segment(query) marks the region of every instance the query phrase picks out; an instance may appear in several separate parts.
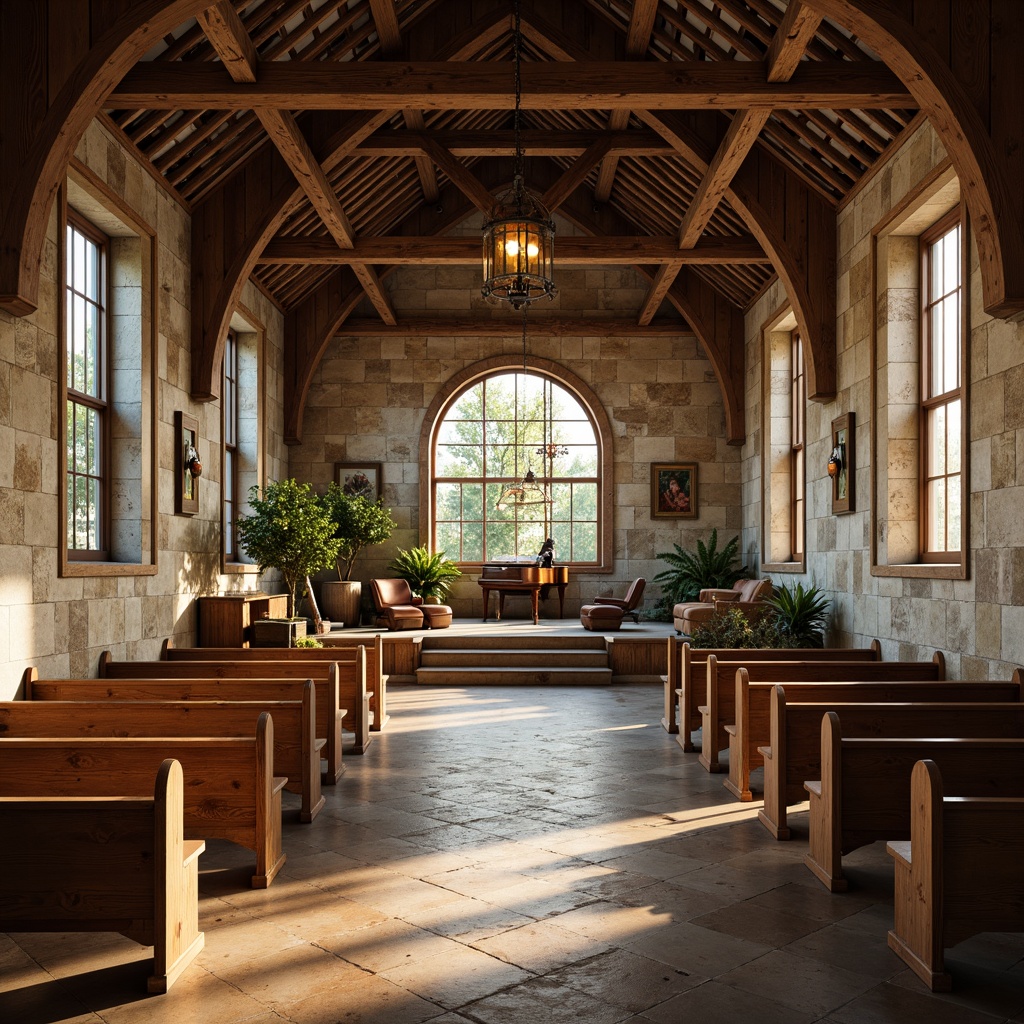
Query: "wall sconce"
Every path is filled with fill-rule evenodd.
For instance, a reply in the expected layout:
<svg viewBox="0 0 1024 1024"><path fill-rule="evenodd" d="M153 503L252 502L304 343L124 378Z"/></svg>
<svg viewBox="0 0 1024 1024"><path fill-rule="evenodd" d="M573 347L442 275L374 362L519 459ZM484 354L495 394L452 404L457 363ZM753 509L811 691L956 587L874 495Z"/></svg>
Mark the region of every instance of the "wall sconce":
<svg viewBox="0 0 1024 1024"><path fill-rule="evenodd" d="M187 444L184 457L185 467L193 479L198 478L202 475L203 467L197 449L191 444Z"/></svg>
<svg viewBox="0 0 1024 1024"><path fill-rule="evenodd" d="M837 444L833 448L831 452L827 467L827 471L830 478L834 478L839 475L842 471L845 460L845 445L841 444Z"/></svg>

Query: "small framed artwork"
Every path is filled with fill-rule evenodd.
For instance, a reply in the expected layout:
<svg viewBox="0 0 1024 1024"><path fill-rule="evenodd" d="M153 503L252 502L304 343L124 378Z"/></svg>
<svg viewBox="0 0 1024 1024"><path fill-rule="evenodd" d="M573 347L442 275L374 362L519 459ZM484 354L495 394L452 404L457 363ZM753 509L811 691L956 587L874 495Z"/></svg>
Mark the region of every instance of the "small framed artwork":
<svg viewBox="0 0 1024 1024"><path fill-rule="evenodd" d="M697 518L698 499L697 463L651 463L651 515L656 518Z"/></svg>
<svg viewBox="0 0 1024 1024"><path fill-rule="evenodd" d="M335 466L335 472L336 480L346 495L367 497L370 501L376 502L381 496L382 463L359 463L337 462Z"/></svg>
<svg viewBox="0 0 1024 1024"><path fill-rule="evenodd" d="M176 480L175 513L182 515L193 515L199 512L199 478L202 472L202 466L198 452L198 423L197 419L180 411L175 411L176 456L175 465Z"/></svg>
<svg viewBox="0 0 1024 1024"><path fill-rule="evenodd" d="M854 434L855 414L851 412L832 420L832 448L827 468L832 486L832 514L843 514L855 511L854 491L855 467Z"/></svg>

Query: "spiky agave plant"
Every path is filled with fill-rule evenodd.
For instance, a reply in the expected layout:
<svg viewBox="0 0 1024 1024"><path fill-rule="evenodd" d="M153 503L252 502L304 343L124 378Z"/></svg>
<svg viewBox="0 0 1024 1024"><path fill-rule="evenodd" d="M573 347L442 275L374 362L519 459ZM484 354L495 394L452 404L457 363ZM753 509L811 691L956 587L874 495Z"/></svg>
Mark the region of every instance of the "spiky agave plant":
<svg viewBox="0 0 1024 1024"><path fill-rule="evenodd" d="M654 576L653 582L661 584L667 602L676 603L697 600L701 590L707 588L729 588L748 573L747 565L737 566L739 542L738 535L731 539L722 549L718 550L717 529L713 529L708 545L698 539L696 554L684 551L678 544L674 544L675 552L659 553L657 557L667 562L670 567Z"/></svg>
<svg viewBox="0 0 1024 1024"><path fill-rule="evenodd" d="M773 596L767 602L775 611L780 627L790 634L796 647L811 648L824 646L824 634L828 624L830 601L816 585L806 589L798 581L793 589L784 584L775 589Z"/></svg>

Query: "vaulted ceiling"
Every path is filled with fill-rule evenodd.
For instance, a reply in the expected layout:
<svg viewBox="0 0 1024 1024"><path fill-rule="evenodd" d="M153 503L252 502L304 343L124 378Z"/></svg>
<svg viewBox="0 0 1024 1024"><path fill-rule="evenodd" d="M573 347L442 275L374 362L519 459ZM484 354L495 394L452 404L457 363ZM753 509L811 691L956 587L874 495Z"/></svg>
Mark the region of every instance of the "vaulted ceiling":
<svg viewBox="0 0 1024 1024"><path fill-rule="evenodd" d="M511 178L513 21L511 0L225 0L164 36L110 98L110 118L188 206L197 206L239 181L240 167L266 147L277 147L305 189L261 255L252 275L284 311L294 310L344 263L353 267L386 322L394 318L375 268L420 261L476 263L479 252L461 238L449 246L413 244L423 210L436 211L452 185L463 205L480 203ZM578 208L593 229L615 241L614 251L569 240L555 248L559 261L624 262L653 266L659 274L637 320L650 322L684 263L734 306L744 308L777 273L726 192L751 147L833 207L844 198L910 121L915 106L899 83L858 40L797 2L756 0L522 0L524 63L595 62L590 72L544 80L523 69L523 122L528 184L558 207ZM389 109L403 102L374 131L329 167L308 146L317 133L306 111ZM684 118L687 132L707 141L714 165L687 161L653 110ZM229 86L258 81L272 91L257 98ZM357 66L388 72L342 78L329 73ZM505 64L497 77L472 75L474 64Z"/></svg>

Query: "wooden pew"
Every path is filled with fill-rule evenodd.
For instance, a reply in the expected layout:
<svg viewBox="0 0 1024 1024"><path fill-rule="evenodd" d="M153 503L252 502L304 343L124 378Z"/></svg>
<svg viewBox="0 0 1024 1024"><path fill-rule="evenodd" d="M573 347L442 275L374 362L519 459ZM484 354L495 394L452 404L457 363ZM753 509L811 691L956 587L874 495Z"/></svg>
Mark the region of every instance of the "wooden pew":
<svg viewBox="0 0 1024 1024"><path fill-rule="evenodd" d="M710 772L720 772L725 769L719 758L720 751L729 747L728 726L735 724L737 712L737 672L745 667L751 681L772 683L815 682L936 680L945 678L945 663L942 653L937 651L930 662L883 662L848 660L825 662L801 659L787 662L779 661L745 663L739 659L722 663L714 654L708 658L706 669L706 703L700 707L702 718L702 749L698 760ZM766 693L764 703L765 728L759 743L767 742L768 701Z"/></svg>
<svg viewBox="0 0 1024 1024"><path fill-rule="evenodd" d="M108 651L101 652L98 675L102 678L145 678L204 678L237 679L276 678L284 679L311 678L317 683L336 675L338 682L339 707L347 708L345 728L354 733L352 753L362 754L372 741L370 726L370 694L367 685L365 649L361 647L348 659L324 661L310 660L241 661L229 660L183 661L114 661Z"/></svg>
<svg viewBox="0 0 1024 1024"><path fill-rule="evenodd" d="M0 740L0 791L6 795L31 797L146 796L161 761L170 757L180 761L184 777L184 837L191 839L227 839L256 852L256 869L251 881L254 888L267 888L285 862L281 839L282 827L281 792L287 780L273 775L273 725L270 715L263 712L251 737L156 737L7 738Z"/></svg>
<svg viewBox="0 0 1024 1024"><path fill-rule="evenodd" d="M842 737L839 716L830 711L823 716L821 728L822 760L821 780L809 780L804 784L810 798L810 835L805 864L830 891L845 891L848 885L840 864L842 855L879 840L905 840L910 838L911 773L917 760L935 760L941 768L947 791L959 796L1024 796L1024 739L907 737L889 738Z"/></svg>
<svg viewBox="0 0 1024 1024"><path fill-rule="evenodd" d="M289 778L285 788L301 796L300 821L311 822L325 805L321 787L320 756L326 740L315 738L315 693L313 681L305 680L301 701L121 701L108 699L77 702L26 700L0 703L0 738L15 737L131 736L142 737L175 736L252 736L261 713L270 712L274 725L274 771Z"/></svg>
<svg viewBox="0 0 1024 1024"><path fill-rule="evenodd" d="M953 979L945 970L943 950L981 932L1024 932L1024 798L944 796L943 779L938 764L924 759L914 766L911 779L911 829L909 841L891 841L886 848L895 861L894 924L888 935L888 944L933 991L949 991Z"/></svg>
<svg viewBox="0 0 1024 1024"><path fill-rule="evenodd" d="M750 772L763 764L763 747L770 743L771 700L776 680L752 681L748 669L742 668L736 671L734 704L735 721L726 728L729 750L728 780L724 784L740 800L751 800ZM986 700L979 689L973 697L961 697L964 683L943 679L915 680L916 672L895 667L923 664L911 662L880 663L894 666L893 684L900 684L908 679L921 689L909 688L902 697L898 689L881 690L870 700L877 701L946 701L946 693L955 694L954 700ZM836 700L823 693L808 692L793 699ZM1000 684L994 683L991 692L1000 693ZM848 699L858 703L863 699L855 695ZM820 684L825 687L833 684L827 679ZM878 665L871 671L882 671ZM887 673L882 680L889 678ZM872 676L871 680L880 681Z"/></svg>
<svg viewBox="0 0 1024 1024"><path fill-rule="evenodd" d="M316 717L315 736L326 759L327 771L321 775L321 784L335 784L344 770L342 759L341 725L345 710L339 707L337 679L333 675L324 681L304 679L271 679L189 678L89 679L38 680L34 668L28 668L23 675L22 686L25 700L81 702L107 700L152 702L175 701L214 701L247 702L255 698L271 701L301 701L306 682L312 682L315 690L314 710Z"/></svg>
<svg viewBox="0 0 1024 1024"><path fill-rule="evenodd" d="M994 738L1024 736L1024 713L1020 683L1003 681L946 682L897 684L827 684L828 692L815 696L815 684L776 685L771 695L770 742L761 749L764 759L764 806L757 817L777 840L790 839L787 806L806 800L804 781L821 777L821 718L828 710L838 713L845 736L969 736ZM901 698L900 690L913 686L914 691ZM927 692L925 703L916 701Z"/></svg>
<svg viewBox="0 0 1024 1024"><path fill-rule="evenodd" d="M206 842L183 839L183 779L181 765L169 758L158 766L153 797L0 797L0 832L4 837L4 869L0 874L0 932L69 932L116 931L154 949L153 972L146 985L150 993L166 992L204 946L205 937L198 924L198 861Z"/></svg>
<svg viewBox="0 0 1024 1024"><path fill-rule="evenodd" d="M881 660L881 647L876 639L868 648L826 649L693 649L688 642L672 636L667 641L667 674L662 677L664 685L664 714L662 725L668 732L677 736L677 741L685 752L695 751L691 732L701 728L702 722L699 706L706 696L706 662L711 655L720 661L735 661L741 664L766 661L814 660L818 661Z"/></svg>
<svg viewBox="0 0 1024 1024"><path fill-rule="evenodd" d="M354 660L358 647L365 647L367 687L370 692L371 730L380 731L389 719L386 698L387 675L383 674L383 647L381 636L345 638L339 637L321 638L326 644L321 648L176 648L169 638L162 643L161 659L176 661L254 661L303 660L348 662Z"/></svg>

